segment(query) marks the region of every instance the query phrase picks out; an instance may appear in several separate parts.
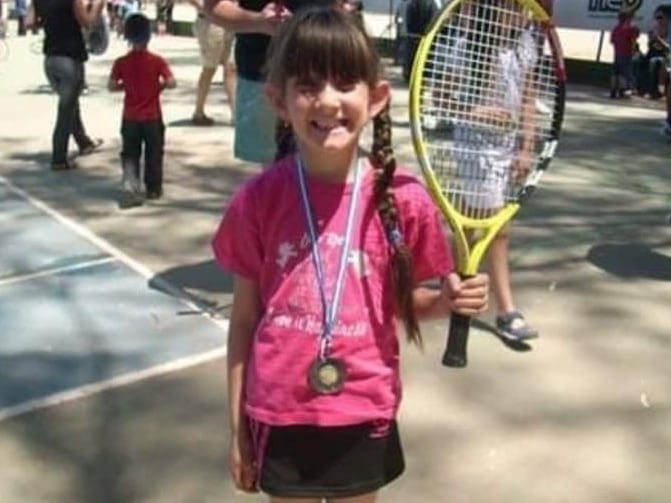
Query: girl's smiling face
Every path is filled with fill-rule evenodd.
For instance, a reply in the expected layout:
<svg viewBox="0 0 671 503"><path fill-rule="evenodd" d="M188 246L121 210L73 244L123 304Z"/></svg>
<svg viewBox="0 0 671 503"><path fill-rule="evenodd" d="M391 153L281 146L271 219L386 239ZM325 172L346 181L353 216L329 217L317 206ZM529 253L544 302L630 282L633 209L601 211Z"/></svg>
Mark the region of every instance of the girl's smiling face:
<svg viewBox="0 0 671 503"><path fill-rule="evenodd" d="M291 124L301 150L317 156L342 155L347 158L358 148L359 136L369 120L382 110L386 104L389 96L389 84L385 81L380 81L371 88L366 82L329 79L317 80L302 80L293 76L287 84L283 98L277 102L277 111L282 119Z"/></svg>
<svg viewBox="0 0 671 503"><path fill-rule="evenodd" d="M359 137L366 124L386 106L390 93L389 83L383 79L380 60L371 40L352 16L335 9L306 9L286 22L272 41L269 57L266 92L280 120L291 125L294 137L308 168L326 165L334 172L349 166L358 148Z"/></svg>

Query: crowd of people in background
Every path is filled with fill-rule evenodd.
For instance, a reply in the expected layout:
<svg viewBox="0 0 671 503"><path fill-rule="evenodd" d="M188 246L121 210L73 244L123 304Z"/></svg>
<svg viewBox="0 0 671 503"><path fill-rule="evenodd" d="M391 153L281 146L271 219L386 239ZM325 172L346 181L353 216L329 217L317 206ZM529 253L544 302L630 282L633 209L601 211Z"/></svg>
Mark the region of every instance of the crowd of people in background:
<svg viewBox="0 0 671 503"><path fill-rule="evenodd" d="M174 87L175 81L167 63L159 56L148 52L150 21L142 16L147 6L138 0L34 0L29 9L25 0L17 0L15 4L27 7L19 22L19 35L30 29L44 28L45 69L50 82L59 97L57 119L54 126L51 169L70 170L77 166L67 158L67 143L72 135L81 154L92 153L103 142L88 135L83 126L79 109L79 97L85 85L84 65L88 57L82 30L90 27L93 15L105 6L111 29L130 43L130 55L116 62L110 78L109 89L125 91L122 127L123 202L126 207L142 204L145 199L155 199L162 196L162 164L164 133L159 97L162 89ZM294 10L310 4L312 0L290 0L282 4L266 3L262 0L187 0L195 9L194 31L201 57L201 69L197 83L191 123L196 126L212 126L216 121L204 111L216 71L221 68L230 114L230 124L234 126L234 156L245 161L266 164L272 160L282 139L273 110L264 95L264 64L268 45L279 23ZM611 98L626 98L635 93L655 99L666 97L668 115L664 127L665 134L671 136L671 94L668 78L671 6L661 6L656 9L649 31L647 52L642 53L639 47L640 30L634 22L632 12L622 11L610 35L615 54L611 83ZM408 79L419 41L442 6L442 0L403 0L397 12L396 25L400 33L397 58L403 69L403 76ZM154 31L159 35L173 31L173 11L175 0L156 0ZM362 3L349 0L335 0L345 10L361 13ZM517 332L536 336L536 332L525 322ZM139 29L136 21L130 34L127 28L130 19L145 19ZM543 5L551 14L552 0L543 0ZM144 171L140 170L140 153L144 150Z"/></svg>
<svg viewBox="0 0 671 503"><path fill-rule="evenodd" d="M611 78L610 98L615 99L630 98L634 95L654 100L665 99L666 115L662 131L666 136L671 137L671 88L670 83L671 59L671 4L662 4L655 9L649 27L646 31L647 45L644 49L640 42L641 30L634 20L635 12L624 10L619 13L617 23L611 31L610 41L613 46L614 56Z"/></svg>
<svg viewBox="0 0 671 503"><path fill-rule="evenodd" d="M210 126L215 122L205 109L212 82L218 69L221 68L226 95L230 110L230 123L236 127L235 144L235 157L254 162L265 162L272 158L275 134L272 114L264 103L261 74L266 46L274 28L272 19L277 17L275 4L269 3L272 12L264 13L263 2L252 0L209 2L205 0L187 0L197 10L193 30L201 56L201 71L198 79L191 122L198 126ZM671 4L658 6L648 28L642 31L634 20L634 13L623 10L611 32L610 39L614 52L610 97L616 99L636 95L656 100L665 98L668 110L663 132L671 137L671 87L669 83L671 32L669 25L671 17ZM443 0L400 0L396 13L397 41L395 59L402 67L404 79L408 80L418 42L443 4ZM81 78L50 78L50 82L58 81L56 93L69 95L59 102L59 113L78 114L78 101L69 90L63 90L64 82L70 82L79 94L86 86L83 67L88 55L81 45L86 43L77 32L86 27L78 17L77 22L66 29L49 27L55 35L45 34L44 49L48 61L51 51L60 56L62 41L55 40L69 30L72 39L67 50L81 68ZM148 2L140 0L110 0L104 2L111 31L123 38L125 21L134 14L148 11ZM31 6L43 4L42 0L12 0L11 18L16 20L18 36L44 28L43 24L31 19ZM61 118L57 124L53 166L69 167L65 160L62 145L64 123L77 125L72 132L80 145L96 141L84 136L79 127L81 121ZM152 27L158 35L174 31L173 11L176 0L154 0L153 6L156 21ZM51 4L80 4L90 11L99 0L53 0ZM258 13L265 21L251 26L235 17L240 14ZM347 10L361 12L363 3L351 0L339 0ZM291 0L287 8L308 4L311 0ZM543 5L551 12L552 0L543 0ZM640 41L642 33L646 36L645 48ZM207 3L215 7L207 12Z"/></svg>
<svg viewBox="0 0 671 503"><path fill-rule="evenodd" d="M119 203L125 208L142 204L145 199L156 199L162 196L164 132L160 95L163 90L174 87L176 83L167 61L148 49L152 30L159 35L173 30L172 12L175 0L156 0L155 24L144 13L148 8L139 0L66 0L17 0L10 17L17 20L19 37L25 35L28 30L43 31L42 49L45 73L51 88L58 97L56 118L53 129L50 167L54 171L68 171L77 168L76 159L68 153L71 137L77 146L79 156L91 154L103 144L103 140L89 135L82 119L79 99L86 87L85 66L90 54L98 54L92 47L93 38L102 38L105 51L110 34L115 34L129 43L128 54L116 60L111 70L108 86L110 91L124 92L121 131L122 196ZM192 0L197 12L194 28L201 54L202 70L198 83L192 124L199 126L211 126L215 121L204 113L204 107L216 69L222 67L229 105L234 117L236 75L232 52L235 35L206 19L204 0ZM5 29L4 16L0 16L1 27Z"/></svg>

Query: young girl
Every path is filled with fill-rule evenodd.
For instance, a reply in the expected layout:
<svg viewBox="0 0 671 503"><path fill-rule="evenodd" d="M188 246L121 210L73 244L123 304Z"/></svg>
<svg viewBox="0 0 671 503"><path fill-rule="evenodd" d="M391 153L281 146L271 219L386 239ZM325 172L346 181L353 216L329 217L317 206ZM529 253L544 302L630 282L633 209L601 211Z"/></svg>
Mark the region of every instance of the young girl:
<svg viewBox="0 0 671 503"><path fill-rule="evenodd" d="M417 319L457 312L475 316L485 308L488 284L485 275L462 281L455 275L441 221L422 184L406 171L397 171L390 143L391 123L388 111L390 85L381 78L380 59L360 24L349 14L335 8L318 7L301 10L285 23L271 46L267 82L269 99L285 126L277 162L244 185L234 197L212 242L218 262L234 273L234 295L228 347L228 378L231 436L230 468L238 489L265 491L274 503L303 502L369 503L375 500L377 490L403 473L404 461L395 419L400 403L399 350L395 319L401 317L411 341L421 343ZM372 118L374 122L373 150L368 157L359 148L360 133ZM442 290L424 288L418 285L432 278L444 279Z"/></svg>

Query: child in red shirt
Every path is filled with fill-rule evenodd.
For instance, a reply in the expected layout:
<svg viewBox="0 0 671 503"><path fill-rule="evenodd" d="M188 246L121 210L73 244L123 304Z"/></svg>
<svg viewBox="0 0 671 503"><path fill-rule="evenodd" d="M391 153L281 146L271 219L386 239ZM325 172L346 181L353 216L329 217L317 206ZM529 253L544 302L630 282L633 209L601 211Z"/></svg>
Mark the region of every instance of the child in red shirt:
<svg viewBox="0 0 671 503"><path fill-rule="evenodd" d="M633 58L635 50L635 45L640 33L639 28L632 23L633 12L627 11L621 11L618 15L618 23L614 28L611 33L610 41L614 48L614 58L613 69L611 79L611 87L610 98L625 97L625 90L629 90L633 88Z"/></svg>
<svg viewBox="0 0 671 503"><path fill-rule="evenodd" d="M166 61L161 57L146 50L151 36L150 21L143 14L134 14L125 19L124 34L131 46L131 52L115 61L108 82L109 91L125 91L121 132L122 138L122 150L121 154L123 171L122 186L124 193L123 207L142 205L144 199L140 182L140 157L144 145L144 181L147 199L156 199L162 197L163 150L165 128L163 122L160 101L160 94L163 89L176 87L176 82Z"/></svg>

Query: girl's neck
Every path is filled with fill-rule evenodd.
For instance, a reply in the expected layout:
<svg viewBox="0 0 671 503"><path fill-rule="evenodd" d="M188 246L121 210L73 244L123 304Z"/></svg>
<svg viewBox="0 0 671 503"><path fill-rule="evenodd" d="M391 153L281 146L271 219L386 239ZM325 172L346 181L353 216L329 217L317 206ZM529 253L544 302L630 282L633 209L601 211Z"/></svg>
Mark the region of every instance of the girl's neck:
<svg viewBox="0 0 671 503"><path fill-rule="evenodd" d="M310 176L327 183L348 183L353 181L355 164L358 160L360 155L359 149L355 148L352 152L334 153L326 156L312 154L304 149L299 149L299 153L305 170Z"/></svg>

